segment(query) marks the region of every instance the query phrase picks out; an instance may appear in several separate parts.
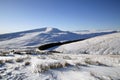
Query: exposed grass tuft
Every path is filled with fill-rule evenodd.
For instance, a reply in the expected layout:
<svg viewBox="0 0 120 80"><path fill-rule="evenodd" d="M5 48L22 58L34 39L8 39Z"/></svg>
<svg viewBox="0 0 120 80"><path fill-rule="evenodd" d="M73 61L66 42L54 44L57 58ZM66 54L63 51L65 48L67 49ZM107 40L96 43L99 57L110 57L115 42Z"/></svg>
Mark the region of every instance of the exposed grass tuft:
<svg viewBox="0 0 120 80"><path fill-rule="evenodd" d="M23 59L22 58L18 58L17 57L16 62L23 62Z"/></svg>
<svg viewBox="0 0 120 80"><path fill-rule="evenodd" d="M9 63L13 63L14 62L13 59L6 59L5 62Z"/></svg>
<svg viewBox="0 0 120 80"><path fill-rule="evenodd" d="M4 60L0 60L0 64L4 64L6 62Z"/></svg>
<svg viewBox="0 0 120 80"><path fill-rule="evenodd" d="M6 56L10 53L8 52L2 52L1 54L0 52L0 56Z"/></svg>
<svg viewBox="0 0 120 80"><path fill-rule="evenodd" d="M91 65L104 66L109 66L98 61L94 61L89 58L86 58L85 61L85 63Z"/></svg>
<svg viewBox="0 0 120 80"><path fill-rule="evenodd" d="M38 63L34 63L32 64L33 68L33 72L37 73L38 72L42 72L46 71L50 69L62 68L68 66L70 64L64 61L60 61L54 60L56 61L46 61L42 63L39 63L39 60Z"/></svg>
<svg viewBox="0 0 120 80"><path fill-rule="evenodd" d="M26 66L30 65L30 62L25 62L25 66Z"/></svg>

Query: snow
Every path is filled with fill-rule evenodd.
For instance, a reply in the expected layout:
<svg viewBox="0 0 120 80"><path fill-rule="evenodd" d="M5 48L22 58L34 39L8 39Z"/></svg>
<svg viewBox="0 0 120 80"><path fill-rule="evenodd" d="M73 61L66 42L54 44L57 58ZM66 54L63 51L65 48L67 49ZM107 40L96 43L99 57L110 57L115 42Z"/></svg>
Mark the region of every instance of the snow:
<svg viewBox="0 0 120 80"><path fill-rule="evenodd" d="M66 31L62 31L58 29L49 27L45 28L43 28L32 30L31 30L20 32L5 34L0 35L0 49L11 48L20 48L33 47L37 47L43 44L54 42L64 41L75 40L79 39L88 38L96 36L108 34L114 33L117 31L106 31L106 32L104 31L92 33L92 32L88 34L77 34L72 32Z"/></svg>
<svg viewBox="0 0 120 80"><path fill-rule="evenodd" d="M77 33L78 34L67 31L63 31L53 28L41 28L43 29L38 29L27 31L26 31L15 33L0 35L0 48L2 48L0 52L0 80L120 80L120 45L120 35L119 31L118 33L112 31L98 32L93 33L91 32L86 34L86 33L81 34ZM57 41L64 41L69 40L80 39L81 38L90 38L83 41L76 42L63 45L52 48L50 49L54 50L62 52L63 53L59 53L45 54L47 53L45 52L49 50L44 50L41 52L44 54L40 54L40 50L37 49L35 50L32 48L44 44ZM9 48L18 48L14 51L18 51L23 54L14 54L13 50L12 52ZM2 55L2 53L7 51L11 51L11 52L7 53L7 55ZM27 54L26 54L30 49L31 53ZM28 48L23 48L26 47ZM103 54L105 55L100 55Z"/></svg>
<svg viewBox="0 0 120 80"><path fill-rule="evenodd" d="M107 32L111 32L115 30L79 30L80 31L73 31L74 33L81 34L87 34L96 33ZM118 30L116 30L116 31L120 31Z"/></svg>
<svg viewBox="0 0 120 80"><path fill-rule="evenodd" d="M61 46L59 46L55 48L53 48L54 50L63 52L64 53L75 53L80 54L78 53L87 54L120 54L120 45L119 47L120 43L119 44L120 40L120 33L114 33L112 34L101 36L96 37L82 41L72 43L63 45Z"/></svg>
<svg viewBox="0 0 120 80"><path fill-rule="evenodd" d="M47 27L45 31L47 33L53 30L53 28L49 27Z"/></svg>
<svg viewBox="0 0 120 80"><path fill-rule="evenodd" d="M96 55L78 54L63 54L55 53L52 55L18 55L14 54L14 56L0 56L0 60L4 60L6 59L13 60L13 62L9 62L7 61L3 63L1 67L0 65L0 79L5 80L9 79L10 80L22 79L23 80L119 80L120 78L120 61L120 56L118 55ZM94 62L98 63L99 62L104 64L106 65L97 65L93 63L94 64L88 63L86 63L86 59L87 61L88 59L92 62L94 59ZM23 61L19 62L16 60L19 59L22 58ZM26 61L27 62L31 63L29 65L25 65ZM57 67L59 63L59 65L61 64L65 66L61 66ZM64 65L65 63L70 64L68 65ZM113 64L115 65L110 65Z"/></svg>

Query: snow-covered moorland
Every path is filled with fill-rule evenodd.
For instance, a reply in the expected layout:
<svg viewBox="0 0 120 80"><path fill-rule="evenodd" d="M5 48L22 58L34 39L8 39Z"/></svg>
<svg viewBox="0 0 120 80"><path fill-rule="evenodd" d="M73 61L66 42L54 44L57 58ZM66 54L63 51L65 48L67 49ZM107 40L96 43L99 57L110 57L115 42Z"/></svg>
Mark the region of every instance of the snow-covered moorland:
<svg viewBox="0 0 120 80"><path fill-rule="evenodd" d="M9 37L0 36L0 51L0 80L120 80L120 45L120 33L109 32L105 33L103 32L99 34L98 33L90 34L85 34L80 35L78 32L76 37L75 38L76 33L66 32L62 32L56 29L48 28L42 28L44 29L39 29L30 31L17 33L15 34L4 34L7 36L9 35ZM58 40L59 41L63 41L75 39L79 39L80 38L92 38L81 41L75 42L51 48L49 50L55 50L52 52L48 52L48 50L44 50L35 49L35 47L43 43L44 44ZM12 47L14 50L10 51ZM105 36L101 36L99 35L104 35ZM107 35L104 34L109 34ZM95 37L93 38L90 37Z"/></svg>
<svg viewBox="0 0 120 80"><path fill-rule="evenodd" d="M120 78L120 56L118 55L107 55L101 56L103 55L96 55L79 54L74 54L68 55L70 54L53 53L55 54L47 55L43 55L38 54L34 55L20 55L14 54L11 56L0 56L0 79L5 80L119 80Z"/></svg>
<svg viewBox="0 0 120 80"><path fill-rule="evenodd" d="M120 33L115 33L111 34L102 36L94 37L95 38L85 39L87 40L72 43L63 45L61 46L57 46L59 47L54 48L54 50L63 52L64 53L73 53L71 54L76 53L74 54L78 53L77 54L83 53L81 54L120 54Z"/></svg>
<svg viewBox="0 0 120 80"><path fill-rule="evenodd" d="M117 32L118 31L106 31L106 32L104 31L92 33L92 32L88 34L79 34L68 31L62 31L58 29L54 28L39 28L41 29L37 29L25 31L13 33L5 34L1 34L0 37L0 49L3 49L8 48L6 49L13 48L19 48L34 47L39 46L43 44L54 42L65 41L74 40L88 38L101 35L109 34Z"/></svg>

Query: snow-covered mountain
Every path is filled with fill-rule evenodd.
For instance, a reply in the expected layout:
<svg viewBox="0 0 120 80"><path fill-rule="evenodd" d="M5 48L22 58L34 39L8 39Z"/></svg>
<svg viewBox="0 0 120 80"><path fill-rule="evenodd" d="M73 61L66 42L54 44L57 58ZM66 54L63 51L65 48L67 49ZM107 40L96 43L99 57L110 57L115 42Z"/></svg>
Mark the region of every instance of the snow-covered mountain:
<svg viewBox="0 0 120 80"><path fill-rule="evenodd" d="M97 55L96 56L97 53L104 54L110 53L111 54L113 53L118 54L120 53L120 33L115 33L115 31L105 32L100 32L85 34L78 34L66 31L62 31L54 28L41 28L43 29L38 29L20 32L7 34L0 35L0 48L7 48L0 51L0 80L119 80L120 78L120 55ZM57 50L64 53L65 54L59 53L52 53L52 55L50 55L43 51L42 53L38 51L32 51L30 47L29 47L31 51L30 53L29 50L23 50L19 48L23 47L32 46L37 46L51 42L63 41L68 40L80 39L83 38L91 38L92 39L85 39L87 40L72 43L56 47L56 51ZM13 48L17 48L20 50L15 50L15 52L10 49L10 53L8 48ZM69 54L67 53L91 53L87 54ZM103 37L99 35L105 35ZM94 55L89 55L92 53L92 54L96 54ZM107 35L104 34L109 34ZM96 36L100 37L95 37ZM32 55L35 54L34 56Z"/></svg>
<svg viewBox="0 0 120 80"><path fill-rule="evenodd" d="M102 32L85 34L80 34L74 33L67 31L62 31L58 29L54 28L39 28L41 29L37 29L25 31L13 33L5 34L1 34L0 37L0 48L14 48L29 47L34 47L39 46L39 45L53 42L66 41L79 39L88 38L101 35L113 33L116 31Z"/></svg>
<svg viewBox="0 0 120 80"><path fill-rule="evenodd" d="M100 36L89 39L82 41L72 43L63 45L56 48L54 49L57 51L59 51L65 53L76 53L80 54L78 53L89 54L120 54L120 33L112 33L114 34L103 35L105 36Z"/></svg>

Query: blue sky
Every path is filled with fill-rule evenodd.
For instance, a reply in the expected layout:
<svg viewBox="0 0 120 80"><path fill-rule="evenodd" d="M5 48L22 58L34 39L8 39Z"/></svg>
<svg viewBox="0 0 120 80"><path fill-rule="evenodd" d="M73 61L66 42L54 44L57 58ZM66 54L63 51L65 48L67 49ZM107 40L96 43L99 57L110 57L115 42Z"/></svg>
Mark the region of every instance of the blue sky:
<svg viewBox="0 0 120 80"><path fill-rule="evenodd" d="M0 33L4 33L21 31L39 28L46 27L53 27L58 28L62 30L68 30L72 31L79 30L84 30L103 29L120 29L120 0L0 0Z"/></svg>

